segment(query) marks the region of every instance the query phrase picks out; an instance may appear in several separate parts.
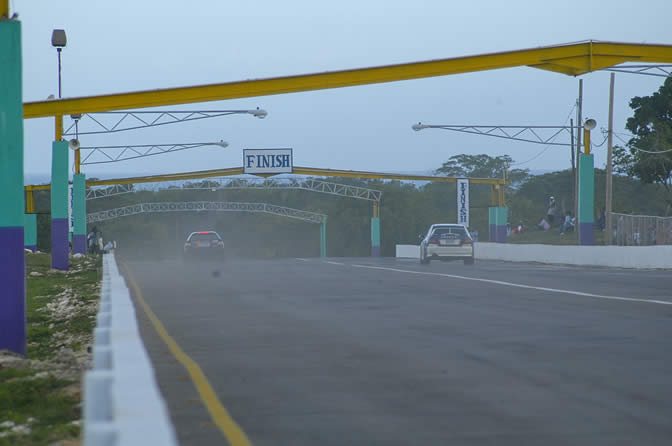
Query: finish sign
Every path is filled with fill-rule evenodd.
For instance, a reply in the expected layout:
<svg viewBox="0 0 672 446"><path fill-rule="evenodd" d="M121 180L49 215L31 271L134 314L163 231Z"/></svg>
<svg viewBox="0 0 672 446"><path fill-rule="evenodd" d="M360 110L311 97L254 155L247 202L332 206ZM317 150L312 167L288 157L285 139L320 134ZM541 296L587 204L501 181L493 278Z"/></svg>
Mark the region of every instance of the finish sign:
<svg viewBox="0 0 672 446"><path fill-rule="evenodd" d="M279 149L245 149L243 152L243 165L245 174L271 174L292 173L293 165L293 157L291 148L283 148Z"/></svg>
<svg viewBox="0 0 672 446"><path fill-rule="evenodd" d="M457 223L462 224L469 228L469 179L457 179Z"/></svg>

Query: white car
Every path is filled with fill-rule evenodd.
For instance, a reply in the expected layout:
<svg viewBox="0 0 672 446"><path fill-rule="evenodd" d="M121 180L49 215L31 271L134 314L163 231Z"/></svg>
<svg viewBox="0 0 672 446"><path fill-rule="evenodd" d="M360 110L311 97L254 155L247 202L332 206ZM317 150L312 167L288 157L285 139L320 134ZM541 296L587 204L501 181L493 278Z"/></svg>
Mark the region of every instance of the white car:
<svg viewBox="0 0 672 446"><path fill-rule="evenodd" d="M433 259L444 260L463 260L465 265L470 265L474 264L474 257L473 240L469 232L465 226L460 224L432 224L420 245L420 264L427 264Z"/></svg>

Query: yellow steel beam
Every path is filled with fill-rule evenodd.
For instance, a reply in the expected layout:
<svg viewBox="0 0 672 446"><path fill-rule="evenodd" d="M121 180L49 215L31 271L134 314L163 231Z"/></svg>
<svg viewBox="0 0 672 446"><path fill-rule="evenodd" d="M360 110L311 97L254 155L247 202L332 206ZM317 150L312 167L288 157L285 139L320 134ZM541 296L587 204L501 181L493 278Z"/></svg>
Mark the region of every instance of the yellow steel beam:
<svg viewBox="0 0 672 446"><path fill-rule="evenodd" d="M590 41L586 42L471 56L329 72L187 87L164 89L24 103L24 118L34 118L81 113L152 107L281 94L406 80L521 66L528 66L575 76L628 61L662 63L672 63L672 45L661 45Z"/></svg>
<svg viewBox="0 0 672 446"><path fill-rule="evenodd" d="M2 17L9 18L9 0L0 0L0 19L4 18Z"/></svg>
<svg viewBox="0 0 672 446"><path fill-rule="evenodd" d="M133 184L185 180L202 179L225 176L241 175L245 172L241 166L236 168L218 169L201 171L125 178L97 180L90 180L86 181L86 186L105 186L121 184ZM419 181L448 182L456 182L457 177L410 175L403 174L327 169L294 166L293 174L320 176L374 179L385 179ZM470 182L476 184L504 185L508 181L502 178L471 178ZM37 190L50 190L50 184L24 186L27 193Z"/></svg>

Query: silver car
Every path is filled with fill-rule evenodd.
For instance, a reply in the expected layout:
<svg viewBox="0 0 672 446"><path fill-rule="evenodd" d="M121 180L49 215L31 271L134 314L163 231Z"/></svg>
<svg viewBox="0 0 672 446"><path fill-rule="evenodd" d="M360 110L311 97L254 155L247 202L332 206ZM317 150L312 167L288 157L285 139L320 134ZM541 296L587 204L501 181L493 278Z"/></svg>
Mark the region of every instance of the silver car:
<svg viewBox="0 0 672 446"><path fill-rule="evenodd" d="M420 246L420 264L428 264L432 259L447 260L463 260L465 265L472 265L474 261L473 239L464 225L456 224L433 224L429 229Z"/></svg>

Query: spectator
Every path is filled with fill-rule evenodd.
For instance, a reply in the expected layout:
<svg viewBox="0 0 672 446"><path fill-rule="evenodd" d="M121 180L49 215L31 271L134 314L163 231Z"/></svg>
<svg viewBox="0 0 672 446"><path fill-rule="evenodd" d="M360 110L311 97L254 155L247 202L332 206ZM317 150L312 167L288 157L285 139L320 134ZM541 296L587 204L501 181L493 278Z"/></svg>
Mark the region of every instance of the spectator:
<svg viewBox="0 0 672 446"><path fill-rule="evenodd" d="M520 221L518 225L513 229L513 233L515 234L519 234L526 231L524 230L526 229L522 221Z"/></svg>
<svg viewBox="0 0 672 446"><path fill-rule="evenodd" d="M597 224L599 229L602 231L606 230L605 229L606 223L606 215L605 208L602 208Z"/></svg>
<svg viewBox="0 0 672 446"><path fill-rule="evenodd" d="M571 212L567 210L564 220L561 225L560 229L560 233L561 235L567 232L573 232L575 227L575 220L572 216Z"/></svg>
<svg viewBox="0 0 672 446"><path fill-rule="evenodd" d="M536 227L537 230L541 230L545 231L550 229L550 226L548 222L545 218L542 218Z"/></svg>
<svg viewBox="0 0 672 446"><path fill-rule="evenodd" d="M553 226L555 222L555 218L558 214L558 209L555 200L553 196L551 196L548 201L547 220L548 222L551 227Z"/></svg>

